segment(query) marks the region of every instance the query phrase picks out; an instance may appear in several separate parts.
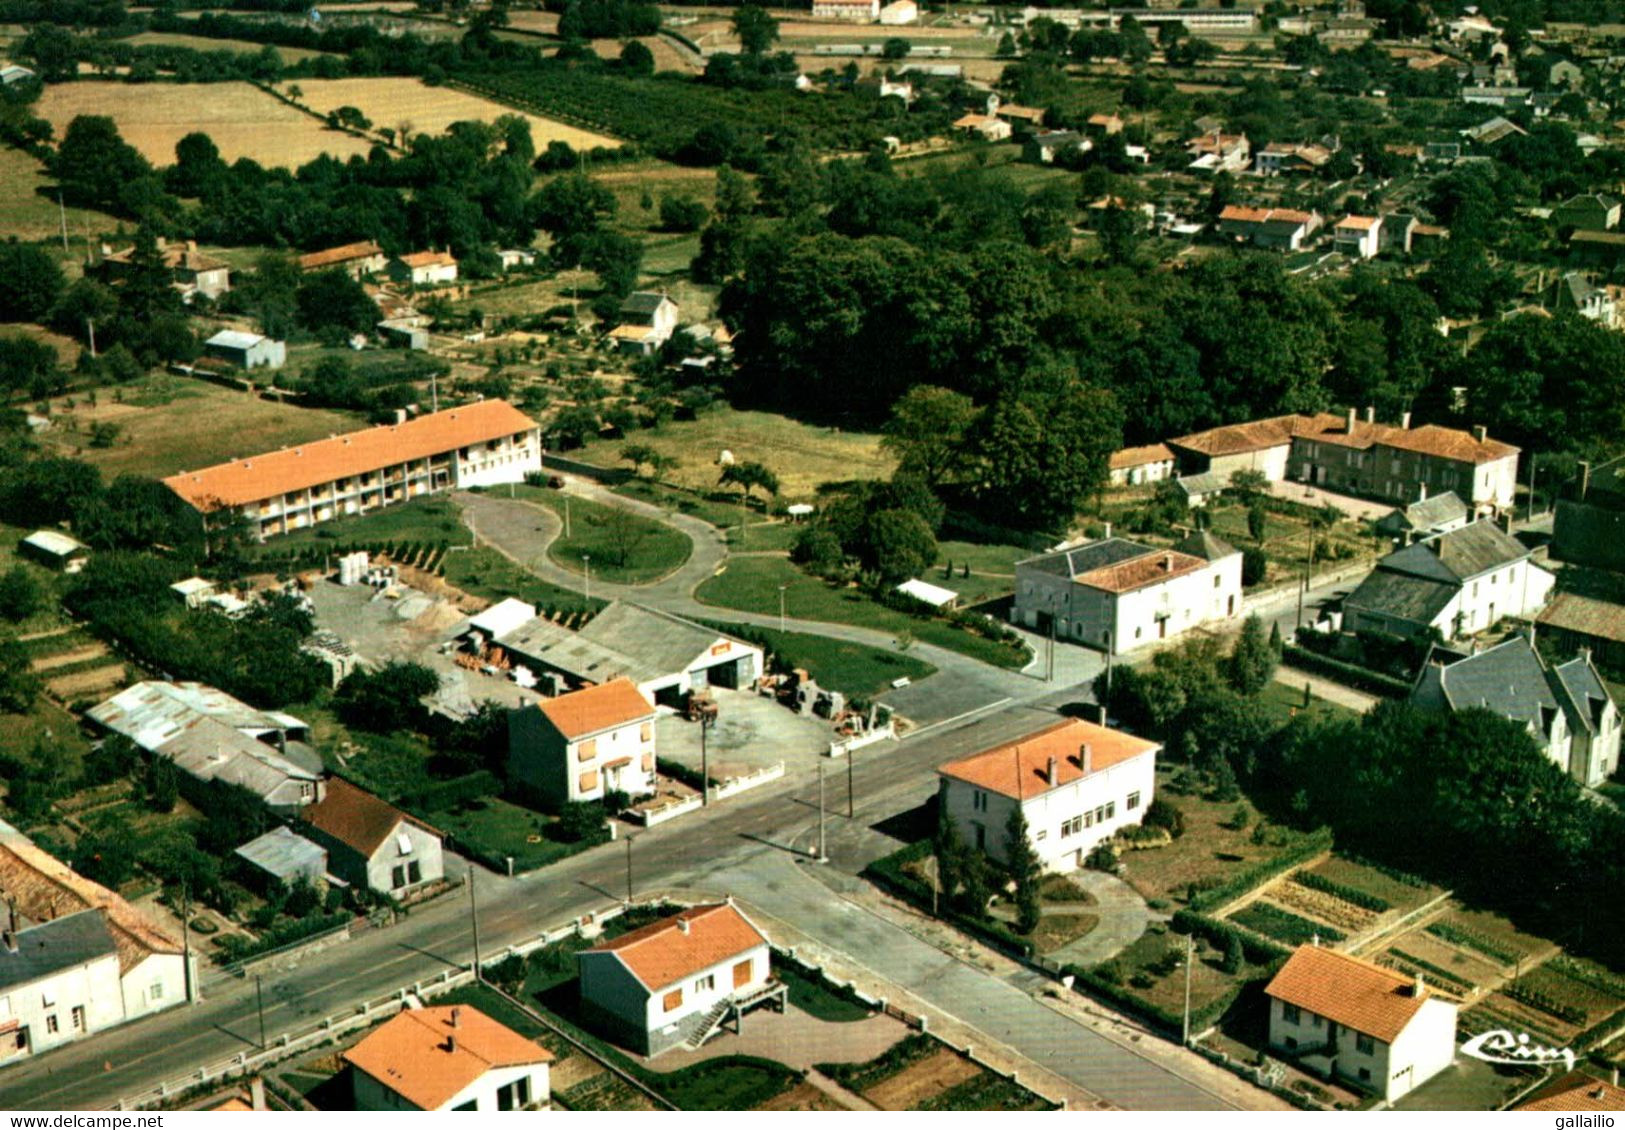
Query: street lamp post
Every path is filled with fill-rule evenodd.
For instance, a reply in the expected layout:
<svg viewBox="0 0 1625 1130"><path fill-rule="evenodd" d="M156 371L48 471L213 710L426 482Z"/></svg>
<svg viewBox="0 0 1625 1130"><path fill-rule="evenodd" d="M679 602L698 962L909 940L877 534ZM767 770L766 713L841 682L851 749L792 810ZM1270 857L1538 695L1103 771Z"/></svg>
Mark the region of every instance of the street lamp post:
<svg viewBox="0 0 1625 1130"><path fill-rule="evenodd" d="M702 715L700 722L701 727L702 765L701 779L702 807L708 806L709 800L710 783L708 769L708 746L707 739L710 722L709 718Z"/></svg>
<svg viewBox="0 0 1625 1130"><path fill-rule="evenodd" d="M591 598L590 589L590 582L591 578L590 569L590 554L583 554L582 558L584 570L584 600L590 605Z"/></svg>
<svg viewBox="0 0 1625 1130"><path fill-rule="evenodd" d="M782 635L786 629L786 596L787 584L781 584L778 586L779 598L779 629Z"/></svg>

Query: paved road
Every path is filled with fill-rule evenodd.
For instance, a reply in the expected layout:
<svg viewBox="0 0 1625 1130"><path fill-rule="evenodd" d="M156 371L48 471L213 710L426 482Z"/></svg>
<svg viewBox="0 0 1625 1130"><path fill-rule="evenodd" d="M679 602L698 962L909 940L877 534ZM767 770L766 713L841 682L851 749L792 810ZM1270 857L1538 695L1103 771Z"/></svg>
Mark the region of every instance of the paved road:
<svg viewBox="0 0 1625 1130"><path fill-rule="evenodd" d="M1083 1025L1029 1011L1030 998L1004 981L948 965L908 932L867 922L860 940L849 906L793 859L817 843L816 791L805 780L758 791L638 835L632 850L635 889L639 895L670 889L749 894L804 933L847 951L977 1029L989 1044L1005 1042L1094 1094L1121 1105L1150 1108L1223 1105L1215 1095L1191 1082L1205 1067L1197 1058L1159 1044L1160 1061L1130 1063L1136 1056ZM13 1109L103 1108L121 1097L258 1045L254 981L216 980L208 985L207 1000L47 1053L0 1072L0 1102ZM472 953L466 899L452 895L423 907L392 928L374 931L265 975L265 1025L271 1038L468 961ZM940 761L1032 729L1055 717L1053 705L1020 705L971 723L947 725L859 754L853 768L858 818L830 815L832 868L851 878L870 859L900 842L877 826L924 802L934 791L933 769ZM625 845L611 843L531 875L508 880L476 868L483 952L488 956L559 923L616 902L625 890ZM827 791L832 810L844 802L844 783L836 779ZM1177 1074L1159 1062L1170 1054L1188 1064Z"/></svg>

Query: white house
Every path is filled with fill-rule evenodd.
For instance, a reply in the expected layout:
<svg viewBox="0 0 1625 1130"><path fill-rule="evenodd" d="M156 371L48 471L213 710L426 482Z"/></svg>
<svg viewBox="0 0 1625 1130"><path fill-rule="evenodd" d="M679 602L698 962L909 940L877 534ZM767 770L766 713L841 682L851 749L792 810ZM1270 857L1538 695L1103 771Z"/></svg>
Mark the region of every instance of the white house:
<svg viewBox="0 0 1625 1130"><path fill-rule="evenodd" d="M610 331L609 338L621 351L645 355L652 354L668 341L676 331L680 313L678 304L663 292L638 291L628 295L619 309L619 323Z"/></svg>
<svg viewBox="0 0 1625 1130"><path fill-rule="evenodd" d="M893 0L880 8L878 12L878 23L887 26L901 26L913 23L918 19L918 6L915 0Z"/></svg>
<svg viewBox="0 0 1625 1130"><path fill-rule="evenodd" d="M1092 849L1122 828L1140 823L1155 789L1155 762L1160 745L1082 719L1071 719L939 767L939 808L952 822L961 841L1000 862L1008 861L1007 828L1013 808L1020 804L1029 841L1045 870L1064 871L1080 868Z"/></svg>
<svg viewBox="0 0 1625 1130"><path fill-rule="evenodd" d="M124 1019L117 946L100 910L83 910L11 933L7 931L0 940L0 1064L73 1041L120 1023Z"/></svg>
<svg viewBox="0 0 1625 1130"><path fill-rule="evenodd" d="M442 835L434 828L340 777L329 779L323 800L300 810L298 833L328 850L331 873L348 884L401 897L444 878Z"/></svg>
<svg viewBox="0 0 1625 1130"><path fill-rule="evenodd" d="M1244 240L1260 248L1294 251L1300 250L1308 237L1321 227L1321 217L1316 212L1282 208L1257 208L1231 204L1224 207L1214 225L1218 234Z"/></svg>
<svg viewBox="0 0 1625 1130"><path fill-rule="evenodd" d="M356 280L385 271L389 261L382 248L374 242L364 241L339 246L300 256L296 262L302 274L329 270L341 270Z"/></svg>
<svg viewBox="0 0 1625 1130"><path fill-rule="evenodd" d="M62 531L45 529L36 531L21 540L18 550L21 554L65 573L77 573L83 568L90 554L90 548Z"/></svg>
<svg viewBox="0 0 1625 1130"><path fill-rule="evenodd" d="M1374 258L1380 249L1382 217L1359 216L1350 214L1339 221L1334 229L1334 242L1338 250L1354 258L1365 259Z"/></svg>
<svg viewBox="0 0 1625 1130"><path fill-rule="evenodd" d="M458 277L458 261L447 251L434 251L430 250L406 254L391 260L387 268L389 276L397 281L415 286L436 286L455 282Z"/></svg>
<svg viewBox="0 0 1625 1130"><path fill-rule="evenodd" d="M772 979L769 941L731 901L691 907L673 916L596 945L578 954L581 1009L587 1022L618 1043L648 1056L682 1045L697 1048L731 1017L738 1019L746 1010L771 1001L782 1010L785 987Z"/></svg>
<svg viewBox="0 0 1625 1130"><path fill-rule="evenodd" d="M1468 636L1493 626L1504 617L1529 618L1541 609L1548 599L1556 578L1532 560L1530 550L1490 520L1482 519L1466 526L1420 540L1381 559L1377 566L1345 600L1344 629L1350 631L1366 630L1412 638L1424 638L1434 629L1446 640Z"/></svg>
<svg viewBox="0 0 1625 1130"><path fill-rule="evenodd" d="M1188 166L1189 171L1213 173L1224 171L1239 173L1247 168L1251 160L1250 140L1244 135L1226 135L1217 129L1189 140L1186 144L1187 154L1192 158Z"/></svg>
<svg viewBox="0 0 1625 1130"><path fill-rule="evenodd" d="M466 1004L405 1009L366 1036L341 1057L350 1066L355 1111L500 1111L541 1110L550 1108L550 1064L554 1057L549 1051Z"/></svg>
<svg viewBox="0 0 1625 1130"><path fill-rule="evenodd" d="M880 0L813 0L811 15L816 19L827 19L846 20L856 22L874 22L879 19L881 10Z"/></svg>
<svg viewBox="0 0 1625 1130"><path fill-rule="evenodd" d="M1430 993L1421 976L1413 978L1313 944L1300 946L1264 990L1269 1000L1269 1049L1313 1071L1353 1083L1392 1103L1451 1065L1454 1061L1457 1006Z"/></svg>
<svg viewBox="0 0 1625 1130"><path fill-rule="evenodd" d="M1468 655L1437 646L1430 650L1409 700L1421 708L1446 712L1482 708L1524 725L1537 745L1562 770L1586 787L1602 783L1619 767L1620 716L1609 689L1597 671L1587 650L1555 666L1547 663L1527 637L1516 634L1496 646Z"/></svg>
<svg viewBox="0 0 1625 1130"><path fill-rule="evenodd" d="M265 368L280 368L286 361L286 343L254 333L228 329L220 331L205 341L204 350L207 355L245 369Z"/></svg>
<svg viewBox="0 0 1625 1130"><path fill-rule="evenodd" d="M1241 611L1241 553L1206 531L1198 531L1169 549L1157 549L1122 538L1108 537L1017 562L1013 621L1036 631L1116 653L1129 651L1207 624L1236 617Z"/></svg>
<svg viewBox="0 0 1625 1130"><path fill-rule="evenodd" d="M578 690L509 712L509 774L512 781L529 786L556 803L600 799L610 792L623 792L632 797L654 794L656 761L654 727L657 711L630 680L622 676L607 683Z"/></svg>

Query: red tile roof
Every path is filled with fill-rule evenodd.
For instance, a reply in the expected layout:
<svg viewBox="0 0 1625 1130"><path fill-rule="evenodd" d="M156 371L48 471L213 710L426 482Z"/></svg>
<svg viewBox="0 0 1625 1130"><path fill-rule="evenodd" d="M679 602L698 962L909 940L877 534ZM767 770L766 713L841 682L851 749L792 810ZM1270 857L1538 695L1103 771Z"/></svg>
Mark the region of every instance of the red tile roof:
<svg viewBox="0 0 1625 1130"><path fill-rule="evenodd" d="M1173 453L1164 443L1122 449L1112 454L1109 463L1110 469L1116 470L1173 460Z"/></svg>
<svg viewBox="0 0 1625 1130"><path fill-rule="evenodd" d="M1205 567L1207 563L1198 557L1170 550L1160 550L1142 556L1098 568L1073 578L1074 583L1117 594L1121 594L1191 573Z"/></svg>
<svg viewBox="0 0 1625 1130"><path fill-rule="evenodd" d="M604 684L541 700L537 707L561 735L571 741L617 727L654 717L655 709L628 678L623 676Z"/></svg>
<svg viewBox="0 0 1625 1130"><path fill-rule="evenodd" d="M657 992L685 978L768 944L766 937L730 903L696 906L611 940L599 942L590 952L613 952L651 993Z"/></svg>
<svg viewBox="0 0 1625 1130"><path fill-rule="evenodd" d="M1625 1088L1580 1071L1573 1071L1539 1089L1525 1102L1514 1109L1521 1111L1552 1112L1625 1112Z"/></svg>
<svg viewBox="0 0 1625 1130"><path fill-rule="evenodd" d="M1378 218L1353 215L1348 215L1337 224L1337 230L1346 231L1368 231L1378 223Z"/></svg>
<svg viewBox="0 0 1625 1130"><path fill-rule="evenodd" d="M1016 799L1026 800L1160 748L1159 744L1077 718L1059 722L1026 736L939 766L938 774ZM1052 783L1047 778L1050 759L1056 761L1056 780ZM1089 770L1086 774L1081 763L1083 748L1089 751Z"/></svg>
<svg viewBox="0 0 1625 1130"><path fill-rule="evenodd" d="M1266 988L1266 994L1391 1045L1420 1009L1427 995L1416 996L1416 981L1391 970L1321 947L1308 944L1299 947Z"/></svg>
<svg viewBox="0 0 1625 1130"><path fill-rule="evenodd" d="M1315 415L1295 414L1218 427L1166 441L1171 445L1209 456L1219 456L1252 452L1289 444L1294 435L1321 431L1344 424L1343 418L1329 413Z"/></svg>
<svg viewBox="0 0 1625 1130"><path fill-rule="evenodd" d="M411 253L400 256L398 261L410 268L414 268L446 265L455 266L458 262L448 251L434 251L430 250Z"/></svg>
<svg viewBox="0 0 1625 1130"><path fill-rule="evenodd" d="M411 419L402 424L384 425L172 476L163 481L183 499L200 510L268 500L282 494L449 452L460 447L501 438L537 428L536 423L506 401L488 400Z"/></svg>
<svg viewBox="0 0 1625 1130"><path fill-rule="evenodd" d="M342 1059L422 1110L437 1110L492 1069L549 1063L554 1057L549 1051L468 1005L453 1005L408 1009L396 1015L343 1054Z"/></svg>
<svg viewBox="0 0 1625 1130"><path fill-rule="evenodd" d="M385 842L399 824L405 821L435 835L441 835L436 829L342 778L334 777L327 781L325 795L321 802L302 808L300 818L368 859Z"/></svg>
<svg viewBox="0 0 1625 1130"><path fill-rule="evenodd" d="M383 255L383 250L378 244L368 241L348 244L300 256L297 262L301 271L313 271L372 257Z"/></svg>

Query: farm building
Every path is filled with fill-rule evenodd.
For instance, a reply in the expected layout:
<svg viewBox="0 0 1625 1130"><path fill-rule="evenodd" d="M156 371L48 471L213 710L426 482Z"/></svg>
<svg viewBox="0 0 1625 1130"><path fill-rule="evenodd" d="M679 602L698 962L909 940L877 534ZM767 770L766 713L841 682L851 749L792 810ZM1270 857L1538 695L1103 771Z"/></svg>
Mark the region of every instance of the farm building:
<svg viewBox="0 0 1625 1130"><path fill-rule="evenodd" d="M1566 651L1588 650L1606 667L1625 668L1625 606L1576 593L1563 592L1555 594L1550 603L1536 619L1541 639L1549 641Z"/></svg>
<svg viewBox="0 0 1625 1130"><path fill-rule="evenodd" d="M317 631L300 645L301 651L321 661L329 667L331 675L331 685L335 690L359 665L359 658L353 648L336 633L329 631Z"/></svg>
<svg viewBox="0 0 1625 1130"><path fill-rule="evenodd" d="M540 617L496 640L506 652L549 681L548 672L559 690L603 683L621 677L629 678L640 693L658 704L677 705L688 692L714 686L737 689L750 688L765 669L761 648L676 615L623 601L614 601L576 632Z"/></svg>
<svg viewBox="0 0 1625 1130"><path fill-rule="evenodd" d="M327 850L331 873L343 882L400 898L415 889L440 881L445 874L440 832L340 777L329 779L323 799L300 810L298 832Z"/></svg>
<svg viewBox="0 0 1625 1130"><path fill-rule="evenodd" d="M87 716L110 732L121 734L149 753L172 761L181 771L203 782L219 779L251 790L275 811L288 812L320 800L323 790L319 756L305 742L309 729L303 721L281 712L258 710L217 689L196 683L176 683L152 680L135 684L89 710Z"/></svg>
<svg viewBox="0 0 1625 1130"><path fill-rule="evenodd" d="M1349 1081L1391 1102L1415 1089L1454 1062L1457 1007L1430 992L1420 975L1415 978L1312 944L1298 947L1265 989L1269 1002L1269 1049L1314 1073Z"/></svg>
<svg viewBox="0 0 1625 1130"><path fill-rule="evenodd" d="M286 362L286 343L257 334L244 331L226 329L219 331L204 342L204 351L207 355L229 363L243 369L268 368L279 368Z"/></svg>
<svg viewBox="0 0 1625 1130"><path fill-rule="evenodd" d="M509 779L528 785L555 803L600 799L610 792L623 792L634 798L655 793L655 707L624 677L525 706L509 713Z"/></svg>
<svg viewBox="0 0 1625 1130"><path fill-rule="evenodd" d="M1161 550L1121 538L1109 537L1017 562L1013 621L1034 630L1117 654L1163 640L1205 624L1238 616L1241 606L1241 553L1204 530L1191 535L1171 549Z"/></svg>
<svg viewBox="0 0 1625 1130"><path fill-rule="evenodd" d="M36 73L29 68L16 64L7 64L0 67L0 87L7 87L25 82L36 77Z"/></svg>
<svg viewBox="0 0 1625 1130"><path fill-rule="evenodd" d="M1122 449L1112 454L1109 461L1110 481L1113 486L1136 485L1156 482L1174 477L1175 461L1173 453L1166 445L1161 443Z"/></svg>
<svg viewBox="0 0 1625 1130"><path fill-rule="evenodd" d="M430 334L427 328L408 321L385 320L378 323L376 328L387 345L414 351L420 351L428 349L430 341Z"/></svg>
<svg viewBox="0 0 1625 1130"><path fill-rule="evenodd" d="M955 609L959 600L959 593L915 578L898 584L895 589L898 593L912 598L939 610L945 611Z"/></svg>
<svg viewBox="0 0 1625 1130"><path fill-rule="evenodd" d="M199 250L195 241L171 243L160 236L156 241L158 254L164 268L171 272L173 283L185 302L190 303L198 293L212 300L230 290L230 271L227 263ZM132 246L115 251L104 242L100 247L102 271L110 281L116 281L127 274L135 259L137 248Z"/></svg>
<svg viewBox="0 0 1625 1130"><path fill-rule="evenodd" d="M552 1053L468 1004L404 1009L343 1054L342 1060L352 1068L353 1108L358 1111L504 1111L549 1109L551 1097L549 1076Z"/></svg>
<svg viewBox="0 0 1625 1130"><path fill-rule="evenodd" d="M939 766L939 808L953 824L961 842L1001 862L1007 862L1006 830L1013 808L1020 806L1029 840L1044 870L1067 871L1082 867L1091 850L1124 827L1139 823L1154 794L1157 744L1081 719L1068 719L1017 739Z"/></svg>
<svg viewBox="0 0 1625 1130"><path fill-rule="evenodd" d="M962 133L970 134L990 142L1008 140L1012 134L1012 128L1009 122L990 115L972 113L968 113L953 122L953 128Z"/></svg>
<svg viewBox="0 0 1625 1130"><path fill-rule="evenodd" d="M391 278L398 282L415 286L436 286L455 282L458 277L458 262L449 252L428 250L398 256L389 262L387 272Z"/></svg>
<svg viewBox="0 0 1625 1130"><path fill-rule="evenodd" d="M886 26L904 26L915 22L918 18L918 6L915 0L893 0L880 8L877 18L879 23Z"/></svg>
<svg viewBox="0 0 1625 1130"><path fill-rule="evenodd" d="M845 20L856 22L876 22L879 18L881 7L880 0L812 0L812 16L816 19L826 19Z"/></svg>
<svg viewBox="0 0 1625 1130"><path fill-rule="evenodd" d="M326 875L328 856L326 850L284 826L278 826L236 849L234 854L277 882L290 886L300 880L314 884Z"/></svg>
<svg viewBox="0 0 1625 1130"><path fill-rule="evenodd" d="M239 509L262 538L442 491L523 481L525 474L542 470L542 446L539 426L505 401L489 400L309 443L174 476L163 481L185 501L204 514L227 507Z"/></svg>
<svg viewBox="0 0 1625 1130"><path fill-rule="evenodd" d="M38 530L22 539L18 546L21 554L49 567L65 573L78 573L89 558L89 548L69 535L55 530Z"/></svg>
<svg viewBox="0 0 1625 1130"><path fill-rule="evenodd" d="M638 291L628 295L618 311L619 323L609 333L610 341L623 352L647 355L654 353L671 338L677 327L679 314L679 306L663 292Z"/></svg>
<svg viewBox="0 0 1625 1130"><path fill-rule="evenodd" d="M730 1019L738 1019L747 1010L770 1002L782 1011L787 989L772 978L770 942L731 901L693 907L612 940L603 941L577 955L582 1011L589 1024L624 1046L651 1057L677 1046L698 1047Z"/></svg>
<svg viewBox="0 0 1625 1130"><path fill-rule="evenodd" d="M382 248L374 242L367 241L348 244L301 256L297 261L300 272L305 273L338 269L357 279L384 271L389 262Z"/></svg>

